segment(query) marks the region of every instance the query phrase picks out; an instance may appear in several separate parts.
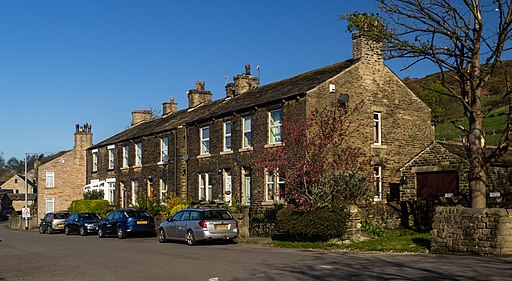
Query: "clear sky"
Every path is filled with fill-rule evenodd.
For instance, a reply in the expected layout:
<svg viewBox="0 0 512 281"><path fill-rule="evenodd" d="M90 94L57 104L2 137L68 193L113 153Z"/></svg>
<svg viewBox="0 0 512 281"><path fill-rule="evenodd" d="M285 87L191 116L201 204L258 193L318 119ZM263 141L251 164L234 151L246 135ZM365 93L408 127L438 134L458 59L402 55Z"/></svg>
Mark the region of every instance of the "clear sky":
<svg viewBox="0 0 512 281"><path fill-rule="evenodd" d="M72 148L75 124L92 123L93 140L97 143L127 128L131 122L131 111L138 109L156 109L161 111L162 103L174 96L180 110L187 107L186 91L195 87L195 81L205 81L206 88L212 91L214 100L225 96L224 87L225 79L244 72L244 64L251 63L253 74L259 64L262 85L351 58L351 40L344 21L339 20L338 15L356 11L365 12L376 12L376 1L368 0L277 0L237 1L233 0L203 1L140 0L34 1L2 0L0 4L0 151L5 159L12 157L23 158L25 152L48 154ZM406 62L391 61L387 64L401 77L422 77L432 72L434 68L416 67L405 72L400 70Z"/></svg>

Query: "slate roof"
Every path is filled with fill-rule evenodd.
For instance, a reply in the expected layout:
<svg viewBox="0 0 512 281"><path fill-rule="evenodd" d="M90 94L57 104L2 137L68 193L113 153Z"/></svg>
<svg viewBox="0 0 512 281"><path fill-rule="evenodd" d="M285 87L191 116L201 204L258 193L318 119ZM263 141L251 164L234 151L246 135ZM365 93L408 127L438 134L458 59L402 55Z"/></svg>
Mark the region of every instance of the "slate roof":
<svg viewBox="0 0 512 281"><path fill-rule="evenodd" d="M438 141L437 143L439 144L453 154L463 158L467 160L468 158L467 152L465 148L462 144L451 143L449 142L444 142ZM492 166L499 166L512 167L512 151L509 150L506 154L501 157L498 161L494 162ZM493 148L489 147L484 150L486 155L490 154Z"/></svg>
<svg viewBox="0 0 512 281"><path fill-rule="evenodd" d="M25 194L19 194L7 193L8 197L13 201L25 201ZM37 198L37 194L27 194L27 198L29 201L33 201Z"/></svg>
<svg viewBox="0 0 512 281"><path fill-rule="evenodd" d="M197 123L216 117L217 118L229 115L235 112L242 112L250 109L256 106L261 106L273 103L280 100L285 99L306 93L322 83L342 72L359 61L350 59L348 60L317 69L286 79L255 88L235 97L221 99L192 108L181 110L176 113L168 115L136 125L105 140L89 148L89 150L145 136L162 133L178 126Z"/></svg>

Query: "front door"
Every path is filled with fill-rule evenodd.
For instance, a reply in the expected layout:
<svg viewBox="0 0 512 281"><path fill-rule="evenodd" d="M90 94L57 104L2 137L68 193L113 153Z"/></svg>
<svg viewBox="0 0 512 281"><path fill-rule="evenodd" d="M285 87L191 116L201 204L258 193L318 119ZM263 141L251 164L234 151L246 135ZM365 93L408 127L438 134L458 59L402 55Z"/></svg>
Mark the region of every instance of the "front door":
<svg viewBox="0 0 512 281"><path fill-rule="evenodd" d="M435 207L440 204L440 198L454 194L458 192L458 171L442 171L440 172L434 172L418 173L416 174L417 180L417 192L418 204L417 208L419 224L431 227Z"/></svg>

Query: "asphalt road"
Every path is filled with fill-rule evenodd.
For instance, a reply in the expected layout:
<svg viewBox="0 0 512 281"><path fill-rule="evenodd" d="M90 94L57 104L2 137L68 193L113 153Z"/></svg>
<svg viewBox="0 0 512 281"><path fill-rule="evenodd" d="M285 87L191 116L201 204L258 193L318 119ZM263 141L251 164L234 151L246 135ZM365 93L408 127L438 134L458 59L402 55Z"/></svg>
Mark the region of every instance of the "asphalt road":
<svg viewBox="0 0 512 281"><path fill-rule="evenodd" d="M257 245L239 244L207 244L190 247L182 243L159 244L155 237L130 238L123 240L112 238L101 239L96 236L82 237L77 235L67 236L63 234L42 235L35 231L13 231L7 228L6 223L0 223L0 280L173 280L313 280L512 280L512 258L435 255L364 253L337 251L319 251L271 248Z"/></svg>

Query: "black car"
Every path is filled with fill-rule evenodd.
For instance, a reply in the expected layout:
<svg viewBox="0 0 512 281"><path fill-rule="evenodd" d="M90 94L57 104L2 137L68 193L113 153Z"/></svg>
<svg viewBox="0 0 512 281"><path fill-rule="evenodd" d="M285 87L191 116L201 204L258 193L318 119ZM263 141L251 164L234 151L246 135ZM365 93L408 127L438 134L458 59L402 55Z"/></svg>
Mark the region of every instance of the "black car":
<svg viewBox="0 0 512 281"><path fill-rule="evenodd" d="M111 212L99 223L98 230L98 235L101 239L107 235L117 235L119 239L123 239L127 237L128 234L143 233L152 235L156 234L154 221L153 217L144 211L129 209L123 209L119 210L115 210Z"/></svg>
<svg viewBox="0 0 512 281"><path fill-rule="evenodd" d="M66 219L64 229L65 234L68 235L74 233L78 233L83 236L93 233L97 233L98 229L99 221L100 223L101 218L98 214L94 213L86 213L78 212L72 214Z"/></svg>

